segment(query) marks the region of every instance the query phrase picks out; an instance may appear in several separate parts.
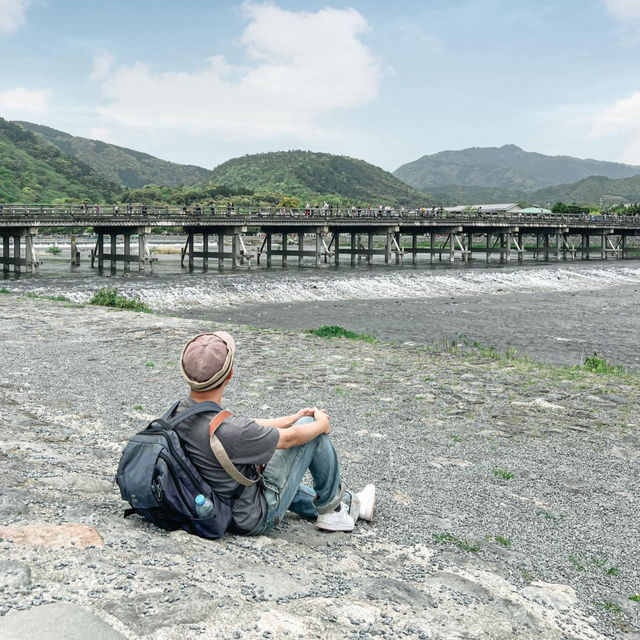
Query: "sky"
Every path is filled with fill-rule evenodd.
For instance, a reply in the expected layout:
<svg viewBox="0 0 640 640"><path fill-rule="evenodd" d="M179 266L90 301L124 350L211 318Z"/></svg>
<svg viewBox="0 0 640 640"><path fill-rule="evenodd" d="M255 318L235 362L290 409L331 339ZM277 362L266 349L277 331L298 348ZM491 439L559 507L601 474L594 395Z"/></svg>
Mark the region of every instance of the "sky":
<svg viewBox="0 0 640 640"><path fill-rule="evenodd" d="M516 144L528 151L640 164L640 0L374 0L336 1L107 0L0 0L0 117L43 124L71 133L139 150L167 160L211 168L233 157L267 151L300 149L341 154L362 159L391 171L424 155L450 149Z"/></svg>

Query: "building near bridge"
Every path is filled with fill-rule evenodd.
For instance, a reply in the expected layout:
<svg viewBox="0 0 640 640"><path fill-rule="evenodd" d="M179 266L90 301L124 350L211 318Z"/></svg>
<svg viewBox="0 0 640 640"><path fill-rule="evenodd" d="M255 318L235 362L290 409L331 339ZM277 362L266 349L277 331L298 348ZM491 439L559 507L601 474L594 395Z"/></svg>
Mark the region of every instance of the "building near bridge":
<svg viewBox="0 0 640 640"><path fill-rule="evenodd" d="M522 209L517 203L504 203L500 204L484 204L462 205L454 207L445 207L444 210L451 213L481 213L491 215L510 215L515 213L519 213Z"/></svg>
<svg viewBox="0 0 640 640"><path fill-rule="evenodd" d="M528 207L521 210L517 212L524 215L549 214L552 214L551 210L541 207Z"/></svg>

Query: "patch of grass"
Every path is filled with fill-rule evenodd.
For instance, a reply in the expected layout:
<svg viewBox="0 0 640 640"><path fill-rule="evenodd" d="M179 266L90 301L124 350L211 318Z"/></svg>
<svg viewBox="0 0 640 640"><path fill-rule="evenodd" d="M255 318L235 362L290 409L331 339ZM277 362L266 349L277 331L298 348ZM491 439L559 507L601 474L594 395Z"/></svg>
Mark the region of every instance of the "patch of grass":
<svg viewBox="0 0 640 640"><path fill-rule="evenodd" d="M143 406L138 404L133 407L133 409L137 411L141 411L143 410Z"/></svg>
<svg viewBox="0 0 640 640"><path fill-rule="evenodd" d="M504 469L493 468L493 474L494 476L499 477L505 480L509 480L513 478L515 475L514 473Z"/></svg>
<svg viewBox="0 0 640 640"><path fill-rule="evenodd" d="M321 337L329 339L330 338L345 338L365 341L366 342L372 343L376 342L375 338L369 335L356 333L345 329L339 326L331 325L324 325L319 328L309 330L309 333Z"/></svg>
<svg viewBox="0 0 640 640"><path fill-rule="evenodd" d="M605 359L598 356L597 352L594 351L593 356L587 356L583 365L582 366L583 369L594 373L607 374L621 374L625 373L623 366L610 364Z"/></svg>
<svg viewBox="0 0 640 640"><path fill-rule="evenodd" d="M605 575L614 577L620 575L621 571L616 567L612 566L608 566L608 561L606 557L593 556L586 558L582 558L572 554L569 559L574 569L578 571L591 570L601 570Z"/></svg>
<svg viewBox="0 0 640 640"><path fill-rule="evenodd" d="M455 443L459 443L463 441L462 437L456 434L451 435L451 440Z"/></svg>
<svg viewBox="0 0 640 640"><path fill-rule="evenodd" d="M562 519L565 516L561 515L558 516L546 510L542 509L540 509L537 513L538 516L541 516L547 519L555 521Z"/></svg>
<svg viewBox="0 0 640 640"><path fill-rule="evenodd" d="M511 546L511 541L510 539L499 536L495 536L494 538L496 542L497 542L502 545L502 546L507 547Z"/></svg>
<svg viewBox="0 0 640 640"><path fill-rule="evenodd" d="M53 255L57 255L61 253L62 250L57 246L55 245L53 245L46 250L46 252Z"/></svg>
<svg viewBox="0 0 640 640"><path fill-rule="evenodd" d="M433 537L436 543L441 544L451 544L462 550L474 553L477 553L480 549L480 547L470 542L464 538L459 538L447 533L441 534L433 534Z"/></svg>
<svg viewBox="0 0 640 640"><path fill-rule="evenodd" d="M640 604L640 594L634 594L630 596L629 595L629 600L631 600L635 602L639 602Z"/></svg>
<svg viewBox="0 0 640 640"><path fill-rule="evenodd" d="M9 290L5 288L0 288L0 294L9 294L11 293L10 290Z"/></svg>
<svg viewBox="0 0 640 640"><path fill-rule="evenodd" d="M598 602L597 601L596 605L607 611L609 611L618 614L622 614L622 608L618 604L608 601Z"/></svg>
<svg viewBox="0 0 640 640"><path fill-rule="evenodd" d="M147 368L151 368L155 367L155 364L153 362L149 361L150 362L146 362L146 366Z"/></svg>
<svg viewBox="0 0 640 640"><path fill-rule="evenodd" d="M54 301L65 302L71 302L71 300L65 296L63 295L52 296L54 295L50 296L44 296L46 299Z"/></svg>
<svg viewBox="0 0 640 640"><path fill-rule="evenodd" d="M60 302L71 302L70 299L65 296L61 295L42 295L31 292L24 294L26 298L27 297L37 299L42 299Z"/></svg>
<svg viewBox="0 0 640 640"><path fill-rule="evenodd" d="M526 582L531 582L535 580L536 580L537 576L536 576L528 571L528 570L521 566L517 567L521 575L522 579Z"/></svg>
<svg viewBox="0 0 640 640"><path fill-rule="evenodd" d="M118 294L118 289L115 287L103 287L96 292L89 302L90 304L129 310L147 313L151 313L151 309L148 305L141 301L139 297L129 298Z"/></svg>

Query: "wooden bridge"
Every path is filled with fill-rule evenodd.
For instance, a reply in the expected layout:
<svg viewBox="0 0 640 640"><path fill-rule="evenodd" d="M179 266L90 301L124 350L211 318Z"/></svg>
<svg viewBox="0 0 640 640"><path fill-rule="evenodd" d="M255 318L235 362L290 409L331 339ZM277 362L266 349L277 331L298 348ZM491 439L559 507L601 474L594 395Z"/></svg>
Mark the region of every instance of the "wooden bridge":
<svg viewBox="0 0 640 640"><path fill-rule="evenodd" d="M522 262L527 255L535 260L588 259L594 257L603 259L628 257L628 238L640 235L640 217L545 214L498 216L479 213L449 213L438 210L419 211L323 210L248 209L201 207L165 207L96 205L36 206L0 205L1 264L4 272L37 271L40 263L33 241L39 230L68 230L70 234L91 228L97 238L91 257L91 266L103 270L106 262L114 272L119 261L128 272L133 262L141 270L154 267L148 240L153 226L171 229L186 236L180 259L192 271L198 266L206 272L211 259L222 269L227 264L234 268L241 264L260 263L263 258L270 267L275 256L284 265L296 257L299 265L308 257L318 266L323 262L340 265L343 257L352 265L363 261L371 265L375 256L382 256L386 264L403 262L408 255L415 264L420 253L428 255L429 260L468 261L480 253L487 262L495 258L503 262L516 258ZM256 252L248 251L244 238L257 235L264 238ZM79 264L79 254L72 234L71 264ZM118 236L124 239L122 252L118 254Z"/></svg>

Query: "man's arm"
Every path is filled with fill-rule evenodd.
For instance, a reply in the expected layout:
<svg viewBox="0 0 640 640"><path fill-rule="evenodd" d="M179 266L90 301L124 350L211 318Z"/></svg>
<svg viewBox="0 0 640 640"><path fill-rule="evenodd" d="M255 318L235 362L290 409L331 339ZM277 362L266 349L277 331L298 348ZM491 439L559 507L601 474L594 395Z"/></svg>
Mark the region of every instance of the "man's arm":
<svg viewBox="0 0 640 640"><path fill-rule="evenodd" d="M279 429L288 429L301 418L307 416L314 416L314 408L303 408L294 414L287 416L262 419L263 418L254 419L254 421L263 426L273 427Z"/></svg>
<svg viewBox="0 0 640 640"><path fill-rule="evenodd" d="M276 449L287 449L304 444L312 440L322 433L329 433L330 429L329 418L327 414L322 410L315 408L313 412L314 421L309 423L297 424L288 428L279 430L279 438Z"/></svg>

